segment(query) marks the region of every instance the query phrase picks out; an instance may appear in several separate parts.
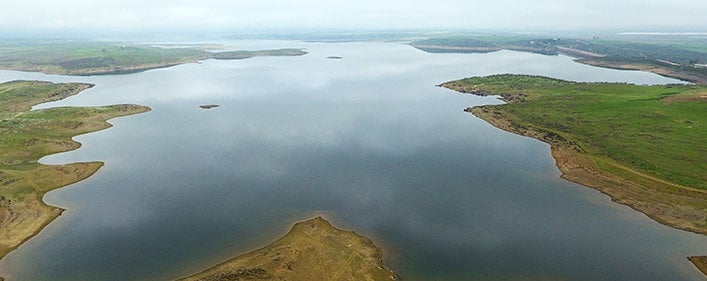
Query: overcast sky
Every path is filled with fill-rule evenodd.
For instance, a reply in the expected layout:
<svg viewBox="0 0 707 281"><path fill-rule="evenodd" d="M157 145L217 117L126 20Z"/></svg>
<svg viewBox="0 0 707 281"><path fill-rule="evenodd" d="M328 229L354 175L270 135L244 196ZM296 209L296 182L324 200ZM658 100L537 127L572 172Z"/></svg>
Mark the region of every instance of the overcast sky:
<svg viewBox="0 0 707 281"><path fill-rule="evenodd" d="M264 30L272 29L447 29L527 31L593 30L632 31L660 31L707 32L707 0L444 0L422 1L362 0L122 0L2 0L0 7L0 33L18 35L35 32L65 34L82 31L109 34L113 32L125 33L136 32L192 32L202 30L206 32L223 32L252 29Z"/></svg>

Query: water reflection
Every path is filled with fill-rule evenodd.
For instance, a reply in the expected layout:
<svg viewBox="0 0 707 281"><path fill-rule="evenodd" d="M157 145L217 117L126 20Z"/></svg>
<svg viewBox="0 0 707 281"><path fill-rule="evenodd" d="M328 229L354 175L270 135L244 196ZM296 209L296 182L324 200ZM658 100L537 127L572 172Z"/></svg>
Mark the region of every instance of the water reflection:
<svg viewBox="0 0 707 281"><path fill-rule="evenodd" d="M193 272L237 253L260 246L286 231L292 221L316 212L327 212L340 224L366 234L385 248L386 261L408 280L511 280L517 278L564 280L701 280L684 257L707 252L706 238L661 226L593 191L559 179L546 144L500 131L462 111L467 105L497 103L495 99L456 94L433 85L466 76L508 72L538 74L583 81L626 81L638 83L666 83L675 81L645 73L600 69L577 64L566 57L548 57L507 51L482 55L426 54L401 44L369 43L327 44L273 41L274 47L303 47L311 54L295 58L258 58L241 61L209 61L136 74L78 78L99 85L86 93L52 105L88 105L127 102L151 105L153 112L114 120L115 128L76 138L85 145L79 150L43 158L44 163L102 160L108 163L98 174L88 180L46 195L47 202L68 208L65 214L38 236L0 262L0 270L13 280L165 280ZM70 82L74 78L1 71L0 80L28 77ZM222 106L208 111L197 108L206 102ZM326 60L328 55L341 55L344 60Z"/></svg>

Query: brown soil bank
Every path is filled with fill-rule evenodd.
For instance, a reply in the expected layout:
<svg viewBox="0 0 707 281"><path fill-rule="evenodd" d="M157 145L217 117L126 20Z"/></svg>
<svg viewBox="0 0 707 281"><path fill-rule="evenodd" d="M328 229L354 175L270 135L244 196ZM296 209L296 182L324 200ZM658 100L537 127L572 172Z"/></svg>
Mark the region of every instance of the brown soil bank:
<svg viewBox="0 0 707 281"><path fill-rule="evenodd" d="M485 77L476 77L443 83L441 86L460 92L481 95L499 95L506 101L507 105L471 107L465 110L501 129L517 134L534 138L550 144L552 156L565 179L590 187L610 196L613 201L626 205L665 225L701 234L707 234L707 191L704 187L705 146L703 142L704 128L693 122L704 122L705 103L702 96L706 89L699 86L658 86L654 87L603 83L576 83L543 77L516 75L497 75ZM669 169L645 171L630 164L635 163L647 167L651 160L667 166L669 161L679 159L671 164L673 168L694 169L694 174L680 177L673 174L672 178L694 183L695 187L682 185L660 177L669 174ZM666 137L679 140L680 144L662 142L659 146L663 149L679 152L662 153L647 143L657 142ZM707 276L707 257L689 257L690 261ZM647 117L646 112L664 114L652 120L650 125L638 125ZM629 115L615 115L611 110L601 111L609 106L624 112L631 108ZM577 125L577 121L593 127L607 126L608 130ZM631 150L641 152L629 162ZM622 154L618 158L606 150ZM634 148L626 149L625 143L631 143ZM666 108L681 103L681 107ZM663 133L655 131L656 124ZM605 140L592 140L595 136Z"/></svg>
<svg viewBox="0 0 707 281"><path fill-rule="evenodd" d="M377 280L398 280L397 276L390 270L385 268L382 261L380 250L368 239L353 232L340 230L334 227L320 216L294 225L290 232L283 237L259 250L244 254L215 266L202 272L180 280L220 281L225 280L284 280L301 281L336 280L342 281Z"/></svg>
<svg viewBox="0 0 707 281"><path fill-rule="evenodd" d="M695 256L687 258L699 269L699 270L707 276L707 256Z"/></svg>

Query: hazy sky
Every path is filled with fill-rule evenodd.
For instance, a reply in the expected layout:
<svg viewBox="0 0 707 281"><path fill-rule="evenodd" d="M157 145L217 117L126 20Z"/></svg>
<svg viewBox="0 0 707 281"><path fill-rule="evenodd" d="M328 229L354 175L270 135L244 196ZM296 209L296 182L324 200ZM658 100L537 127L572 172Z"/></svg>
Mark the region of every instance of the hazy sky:
<svg viewBox="0 0 707 281"><path fill-rule="evenodd" d="M703 32L707 30L707 0L489 0L485 1L469 0L402 1L382 0L230 0L15 0L2 0L0 7L0 34L20 34L32 32L53 33L70 33L82 30L108 34L112 32L172 32L182 30L191 32L201 30L215 32L250 29L384 29L417 28L440 29L449 28L475 30L497 29L511 31L535 31L588 30L599 29L617 31L684 31Z"/></svg>

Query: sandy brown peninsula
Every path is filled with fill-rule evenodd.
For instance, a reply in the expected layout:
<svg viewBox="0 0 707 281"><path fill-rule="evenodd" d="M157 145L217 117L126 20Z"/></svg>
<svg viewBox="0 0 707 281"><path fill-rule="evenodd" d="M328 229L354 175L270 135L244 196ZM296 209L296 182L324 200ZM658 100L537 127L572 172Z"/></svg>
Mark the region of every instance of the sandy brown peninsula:
<svg viewBox="0 0 707 281"><path fill-rule="evenodd" d="M398 278L392 271L384 267L380 251L369 239L353 232L337 229L321 217L317 217L295 224L289 233L276 241L260 249L241 255L194 275L180 280L187 281L195 280L208 281L235 280L306 280L310 281L327 280L351 281L370 280L397 280Z"/></svg>

